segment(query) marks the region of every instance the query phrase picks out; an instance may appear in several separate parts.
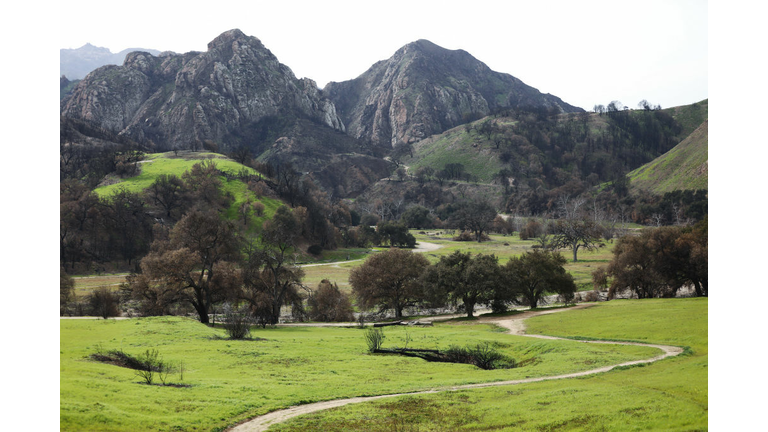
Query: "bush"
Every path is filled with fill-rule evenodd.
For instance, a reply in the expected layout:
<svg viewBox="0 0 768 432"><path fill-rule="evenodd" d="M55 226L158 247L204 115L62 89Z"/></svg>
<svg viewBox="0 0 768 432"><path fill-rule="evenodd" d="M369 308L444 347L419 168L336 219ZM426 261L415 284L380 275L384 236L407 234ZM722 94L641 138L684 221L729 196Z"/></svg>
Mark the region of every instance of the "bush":
<svg viewBox="0 0 768 432"><path fill-rule="evenodd" d="M597 291L588 291L584 297L584 301L589 302L596 302L600 300L600 299L599 295Z"/></svg>
<svg viewBox="0 0 768 432"><path fill-rule="evenodd" d="M246 307L236 308L227 302L223 304L224 323L224 327L231 340L232 339L244 339L250 337L250 328L254 323L254 318Z"/></svg>
<svg viewBox="0 0 768 432"><path fill-rule="evenodd" d="M310 318L315 321L332 322L346 322L354 320L353 309L348 295L340 291L337 285L333 284L329 281L324 279L320 283L314 295L308 300L309 312Z"/></svg>
<svg viewBox="0 0 768 432"><path fill-rule="evenodd" d="M101 286L94 291L88 298L90 313L95 316L99 316L105 319L111 317L119 316L119 295L116 293L111 291L105 286Z"/></svg>
<svg viewBox="0 0 768 432"><path fill-rule="evenodd" d="M265 209L265 207L263 203L256 201L257 202L253 202L252 207L254 212L257 217L259 217L263 216Z"/></svg>
<svg viewBox="0 0 768 432"><path fill-rule="evenodd" d="M314 245L309 246L307 250L307 252L315 256L319 256L323 250L322 246L321 246L317 244L312 244Z"/></svg>
<svg viewBox="0 0 768 432"><path fill-rule="evenodd" d="M369 352L374 352L379 349L380 349L382 345L385 338L383 331L379 328L375 328L371 327L366 330L365 334L365 338L368 346Z"/></svg>

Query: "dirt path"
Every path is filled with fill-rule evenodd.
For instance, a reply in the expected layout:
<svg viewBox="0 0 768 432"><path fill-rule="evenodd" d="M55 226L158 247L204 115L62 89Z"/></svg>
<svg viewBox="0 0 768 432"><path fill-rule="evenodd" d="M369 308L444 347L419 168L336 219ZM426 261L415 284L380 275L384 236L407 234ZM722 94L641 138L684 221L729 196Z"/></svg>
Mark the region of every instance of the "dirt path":
<svg viewBox="0 0 768 432"><path fill-rule="evenodd" d="M585 371L553 376L464 385L417 392L392 394L368 397L358 397L321 402L291 407L286 409L271 412L242 423L228 430L232 432L255 432L266 431L271 425L276 424L297 416L350 404L370 401L385 398L409 395L418 395L466 389L511 385L542 381L577 377L606 372L616 367L655 362L664 358L677 355L683 352L682 348L671 346L624 342L600 341L577 341L585 343L592 343L647 346L659 349L664 353L649 359L632 361ZM531 335L525 334L524 320L534 316L562 312L592 306L589 304L583 304L571 308L559 309L554 309L550 311L534 311L503 318L484 318L479 321L495 323L509 330L508 334L546 339L559 340L574 340L542 335Z"/></svg>

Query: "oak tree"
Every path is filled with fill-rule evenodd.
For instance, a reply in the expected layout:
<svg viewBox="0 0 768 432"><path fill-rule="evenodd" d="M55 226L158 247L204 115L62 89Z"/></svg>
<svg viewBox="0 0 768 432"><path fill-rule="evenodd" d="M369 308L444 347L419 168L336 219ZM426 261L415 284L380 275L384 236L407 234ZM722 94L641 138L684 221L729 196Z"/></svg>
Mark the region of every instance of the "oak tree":
<svg viewBox="0 0 768 432"><path fill-rule="evenodd" d="M370 257L360 266L351 271L349 280L360 307L368 309L377 305L381 310L394 309L396 317L400 318L404 308L416 305L425 300L425 293L419 281L419 277L429 265L428 260L422 255L406 250L393 248Z"/></svg>

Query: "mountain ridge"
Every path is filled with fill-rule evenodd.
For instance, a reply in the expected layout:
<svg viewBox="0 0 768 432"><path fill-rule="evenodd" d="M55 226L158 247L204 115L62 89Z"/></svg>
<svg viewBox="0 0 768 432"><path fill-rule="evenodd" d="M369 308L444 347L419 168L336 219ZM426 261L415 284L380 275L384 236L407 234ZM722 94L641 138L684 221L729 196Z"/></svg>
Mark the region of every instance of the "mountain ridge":
<svg viewBox="0 0 768 432"><path fill-rule="evenodd" d="M509 74L496 72L464 50L447 50L425 39L420 39L400 47L389 59L377 62L357 78L348 81L328 83L323 90L333 102L352 136L371 141L375 144L393 146L399 142L411 143L467 122L481 118L501 108L517 108L525 106L542 106L565 112L580 112L584 110L567 104L555 96L543 94Z"/></svg>

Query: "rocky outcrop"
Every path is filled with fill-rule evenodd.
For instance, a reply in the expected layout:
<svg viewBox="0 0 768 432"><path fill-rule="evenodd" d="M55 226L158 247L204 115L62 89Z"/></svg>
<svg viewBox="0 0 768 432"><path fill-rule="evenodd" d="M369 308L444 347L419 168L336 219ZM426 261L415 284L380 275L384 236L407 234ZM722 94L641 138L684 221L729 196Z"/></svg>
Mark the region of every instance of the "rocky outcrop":
<svg viewBox="0 0 768 432"><path fill-rule="evenodd" d="M420 40L402 47L390 59L378 62L356 79L339 83L331 82L323 90L334 103L347 128L347 132L354 137L369 140L376 144L391 146L399 142L413 142L489 114L495 109L527 106L556 108L563 112L580 112L584 110L568 104L554 96L542 93L510 75L495 72L463 50L447 50L425 40Z"/></svg>
<svg viewBox="0 0 768 432"><path fill-rule="evenodd" d="M105 66L90 73L61 104L61 112L63 116L87 120L112 131L127 135L135 140L152 142L160 149L182 149L197 148L207 140L218 142L238 129L269 116L285 116L308 119L340 131L346 130L331 101L323 96L315 83L308 79L297 79L289 68L281 63L257 38L248 36L236 29L225 32L209 43L207 52L192 52L184 54L163 53L158 56L143 52L129 53L122 66Z"/></svg>

